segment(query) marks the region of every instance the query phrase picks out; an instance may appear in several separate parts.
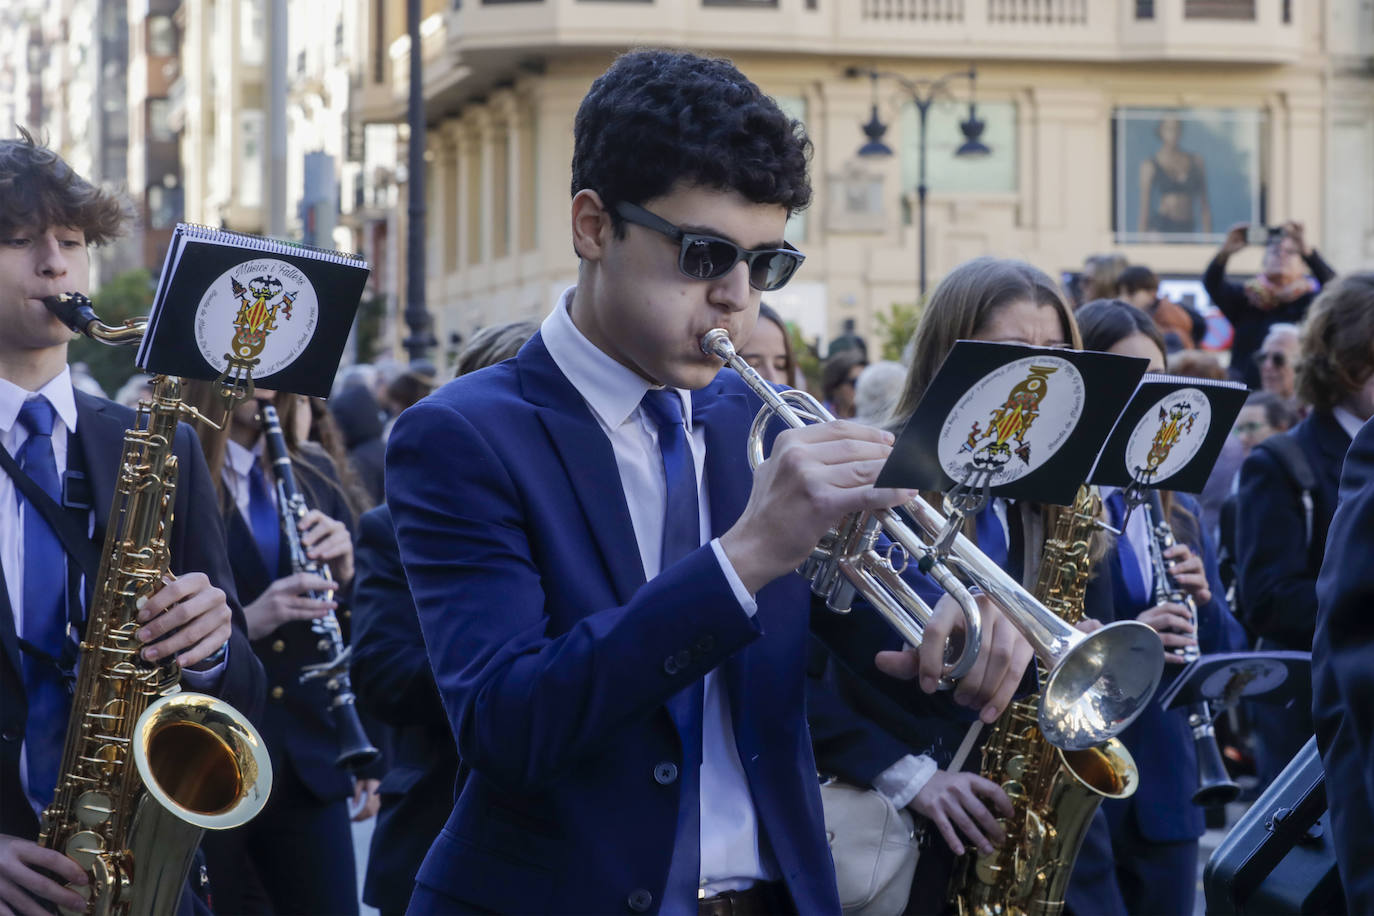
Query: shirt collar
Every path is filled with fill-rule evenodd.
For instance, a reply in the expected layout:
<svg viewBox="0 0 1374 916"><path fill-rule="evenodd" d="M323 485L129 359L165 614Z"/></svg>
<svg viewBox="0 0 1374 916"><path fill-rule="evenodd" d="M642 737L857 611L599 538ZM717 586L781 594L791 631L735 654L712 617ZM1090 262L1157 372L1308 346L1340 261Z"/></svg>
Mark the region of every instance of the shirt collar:
<svg viewBox="0 0 1374 916"><path fill-rule="evenodd" d="M225 470L244 478L248 477L254 464L258 459L258 451L248 449L233 440L226 440L225 463Z"/></svg>
<svg viewBox="0 0 1374 916"><path fill-rule="evenodd" d="M1332 414L1341 427L1352 440L1355 438L1364 424L1353 412L1342 406L1332 407Z"/></svg>
<svg viewBox="0 0 1374 916"><path fill-rule="evenodd" d="M34 395L42 395L51 403L57 416L70 434L76 431L77 413L69 366L64 366L61 372L35 392L31 392L5 379L0 379L0 432L9 433L17 423L19 412L24 402Z"/></svg>
<svg viewBox="0 0 1374 916"><path fill-rule="evenodd" d="M635 412L647 391L654 387L643 378L602 351L582 334L571 319L569 308L576 288L572 286L561 294L553 310L540 326L541 337L552 359L607 429L617 429ZM688 433L692 428L691 391L675 389L682 400L684 416Z"/></svg>

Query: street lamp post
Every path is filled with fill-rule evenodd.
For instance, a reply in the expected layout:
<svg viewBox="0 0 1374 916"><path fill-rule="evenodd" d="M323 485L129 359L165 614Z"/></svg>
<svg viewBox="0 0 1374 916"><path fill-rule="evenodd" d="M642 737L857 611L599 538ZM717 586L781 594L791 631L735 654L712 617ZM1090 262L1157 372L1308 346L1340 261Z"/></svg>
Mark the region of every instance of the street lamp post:
<svg viewBox="0 0 1374 916"><path fill-rule="evenodd" d="M980 139L986 124L977 117L974 95L976 68L971 65L967 70L950 73L934 79L922 78L913 80L900 74L850 66L845 75L851 78L867 76L874 87L870 120L861 128L869 140L857 151L860 157L890 157L894 151L881 140L887 128L878 117L877 86L879 78L890 79L897 83L914 104L918 114L918 182L917 187L918 221L919 293L923 300L927 290L926 244L926 205L928 189L926 179L928 113L933 103L944 96L949 96L948 85L951 80L964 79L969 80L969 117L959 125L966 141L954 153L959 158L974 158L988 155L991 151Z"/></svg>
<svg viewBox="0 0 1374 916"><path fill-rule="evenodd" d="M410 332L403 342L411 362L425 358L437 342L432 331L433 321L426 305L425 225L426 221L425 184L425 170L426 122L424 109L422 47L420 30L421 0L406 0L409 41L409 85L407 111L409 130L407 157L407 183L408 197L406 251L406 300L404 318Z"/></svg>

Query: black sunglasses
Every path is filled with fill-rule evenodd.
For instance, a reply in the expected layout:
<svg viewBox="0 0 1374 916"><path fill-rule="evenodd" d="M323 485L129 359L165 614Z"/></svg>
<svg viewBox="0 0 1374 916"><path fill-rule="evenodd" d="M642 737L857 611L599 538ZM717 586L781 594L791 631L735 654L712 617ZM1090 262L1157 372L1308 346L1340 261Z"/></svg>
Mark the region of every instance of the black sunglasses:
<svg viewBox="0 0 1374 916"><path fill-rule="evenodd" d="M1268 352L1260 352L1255 354L1254 361L1259 365L1263 366L1264 364L1272 362L1275 368L1282 369L1287 365L1287 359L1286 354L1280 351L1272 351Z"/></svg>
<svg viewBox="0 0 1374 916"><path fill-rule="evenodd" d="M806 256L785 242L784 248L747 250L723 238L686 232L670 222L633 203L622 202L615 205L615 211L622 219L660 233L680 244L678 267L683 275L694 280L713 280L724 276L742 259L748 266L750 286L761 291L775 291L787 283Z"/></svg>

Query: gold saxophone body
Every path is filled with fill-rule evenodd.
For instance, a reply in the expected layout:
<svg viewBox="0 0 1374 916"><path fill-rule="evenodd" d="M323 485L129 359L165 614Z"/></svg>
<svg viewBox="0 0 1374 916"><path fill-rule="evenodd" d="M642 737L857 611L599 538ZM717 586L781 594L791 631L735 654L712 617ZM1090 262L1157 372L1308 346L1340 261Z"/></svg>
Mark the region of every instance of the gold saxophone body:
<svg viewBox="0 0 1374 916"><path fill-rule="evenodd" d="M960 916L1010 916L1014 914L1060 914L1064 907L1064 896L1083 838L1102 799L1130 797L1139 783L1136 765L1123 744L1116 737L1099 746L1078 750L1062 750L1048 743L1037 724L1038 695L1030 695L1011 704L992 727L983 749L981 775L1001 785L1013 802L1013 816L1002 821L1007 840L987 856L969 852L957 861L949 894ZM1096 490L1081 486L1071 511L1064 513L1046 541L1034 595L1070 625L1082 619L1084 595L1090 572L1089 545L1101 504Z"/></svg>
<svg viewBox="0 0 1374 916"><path fill-rule="evenodd" d="M104 916L157 916L174 912L203 829L232 828L250 820L265 803L271 787L271 765L259 734L242 714L216 697L180 691L180 668L174 658L152 663L140 658L138 600L154 593L169 575L169 545L177 472L173 443L178 418L189 409L181 404L177 379L158 376L152 401L141 403L135 428L126 431L114 497L80 654L79 670L54 799L41 818L39 844L65 853L87 871L90 884L71 888L87 898L86 913ZM90 319L72 327L109 342L137 341L136 333L99 324L87 308Z"/></svg>

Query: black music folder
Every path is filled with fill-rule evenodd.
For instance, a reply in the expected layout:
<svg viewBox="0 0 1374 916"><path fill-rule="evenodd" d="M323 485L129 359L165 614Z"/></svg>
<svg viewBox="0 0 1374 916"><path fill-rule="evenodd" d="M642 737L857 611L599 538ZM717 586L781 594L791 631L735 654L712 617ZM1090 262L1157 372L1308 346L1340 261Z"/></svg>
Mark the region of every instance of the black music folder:
<svg viewBox="0 0 1374 916"><path fill-rule="evenodd" d="M175 228L156 291L146 333L135 361L146 372L213 381L226 371L231 355L247 365L256 386L320 397L327 397L370 270L366 261L354 255L223 230L180 223Z"/></svg>
<svg viewBox="0 0 1374 916"><path fill-rule="evenodd" d="M1134 483L1141 487L1200 493L1249 393L1242 383L1149 373L1145 376L1108 437L1089 482L1093 484L1126 487Z"/></svg>
<svg viewBox="0 0 1374 916"><path fill-rule="evenodd" d="M945 491L961 484L976 488L987 486L993 495L1069 505L1091 470L1106 437L1147 369L1147 360L1106 353L973 341L958 341L947 356L909 421L898 435L894 448L875 485Z"/></svg>

